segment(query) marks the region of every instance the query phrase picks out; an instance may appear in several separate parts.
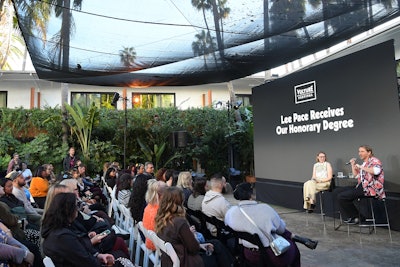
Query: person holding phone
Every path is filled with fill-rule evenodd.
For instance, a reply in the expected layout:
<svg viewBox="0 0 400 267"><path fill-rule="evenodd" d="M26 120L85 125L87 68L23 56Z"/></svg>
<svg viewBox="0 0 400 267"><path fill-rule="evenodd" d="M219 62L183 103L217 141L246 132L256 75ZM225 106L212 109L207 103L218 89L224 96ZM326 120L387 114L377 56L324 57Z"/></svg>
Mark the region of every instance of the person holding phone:
<svg viewBox="0 0 400 267"><path fill-rule="evenodd" d="M190 228L189 224L185 217L185 210L183 206L184 198L183 189L176 187L168 187L165 190L161 199L160 205L155 218L155 231L160 238L167 242L170 242L174 248L180 260L182 266L218 266L215 255L207 256L205 251L209 250L209 254L213 252L214 248L213 244L209 243L205 243L199 244ZM161 257L161 266L172 267L172 262L168 256L163 254Z"/></svg>
<svg viewBox="0 0 400 267"><path fill-rule="evenodd" d="M55 195L53 200L45 214L42 223L43 250L44 254L50 257L56 266L101 266L101 264L107 264L111 263L113 265L115 260L113 255L100 253L93 247L88 236L79 236L72 230L71 225L77 216L78 215L78 211L76 203L77 199L74 193L60 193Z"/></svg>

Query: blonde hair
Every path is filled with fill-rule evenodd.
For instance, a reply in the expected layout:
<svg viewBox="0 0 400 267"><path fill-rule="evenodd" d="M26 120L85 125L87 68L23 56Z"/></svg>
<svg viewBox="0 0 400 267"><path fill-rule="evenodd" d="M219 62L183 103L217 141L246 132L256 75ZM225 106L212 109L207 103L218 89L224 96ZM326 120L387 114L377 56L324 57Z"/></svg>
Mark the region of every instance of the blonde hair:
<svg viewBox="0 0 400 267"><path fill-rule="evenodd" d="M177 186L179 187L192 189L192 177L190 172L184 171L185 172L180 172L178 176Z"/></svg>
<svg viewBox="0 0 400 267"><path fill-rule="evenodd" d="M65 185L61 184L55 184L51 186L50 187L47 194L45 203L43 211L43 215L42 217L43 219L46 212L51 204L56 194L69 192L69 188Z"/></svg>
<svg viewBox="0 0 400 267"><path fill-rule="evenodd" d="M167 185L162 181L158 181L155 179L152 179L148 180L148 188L146 192L145 199L148 205L149 204L159 204L160 195L164 189Z"/></svg>
<svg viewBox="0 0 400 267"><path fill-rule="evenodd" d="M170 223L172 223L172 220L176 217L185 217L185 210L183 206L183 202L184 196L182 189L178 187L166 187L160 202L160 205L155 218L155 232L159 233Z"/></svg>
<svg viewBox="0 0 400 267"><path fill-rule="evenodd" d="M64 185L69 188L70 192L74 192L78 185L78 183L76 179L65 179L60 182L61 185Z"/></svg>

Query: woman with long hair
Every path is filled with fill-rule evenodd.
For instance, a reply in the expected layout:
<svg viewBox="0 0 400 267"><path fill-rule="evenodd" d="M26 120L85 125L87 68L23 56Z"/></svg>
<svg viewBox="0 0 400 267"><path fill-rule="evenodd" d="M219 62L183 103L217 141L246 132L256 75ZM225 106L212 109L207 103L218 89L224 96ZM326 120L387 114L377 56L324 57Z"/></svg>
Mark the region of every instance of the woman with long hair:
<svg viewBox="0 0 400 267"><path fill-rule="evenodd" d="M119 203L123 204L124 206L128 206L129 201L131 193L131 186L132 176L128 173L124 173L118 178L116 190L115 194L115 198L119 201Z"/></svg>
<svg viewBox="0 0 400 267"><path fill-rule="evenodd" d="M117 170L114 166L110 166L107 170L105 174L104 179L107 185L112 188L116 185L117 175Z"/></svg>
<svg viewBox="0 0 400 267"><path fill-rule="evenodd" d="M147 190L148 184L148 176L144 174L139 174L136 178L134 183L128 205L131 211L132 217L136 223L137 222L142 221L143 217L144 210L146 206L145 195Z"/></svg>
<svg viewBox="0 0 400 267"><path fill-rule="evenodd" d="M55 184L54 184L49 188L46 200L44 207L43 216L44 216L49 207L51 202L53 201L54 196L60 193L63 193L70 192L70 190L66 185L57 183Z"/></svg>
<svg viewBox="0 0 400 267"><path fill-rule="evenodd" d="M185 217L185 210L183 206L183 201L184 197L181 189L177 187L167 187L164 192L155 219L156 223L155 227L155 231L161 239L172 244L180 260L181 266L210 266L217 265L214 257L203 254L203 258L200 254L200 249L211 252L214 250L214 246L210 243L199 244L194 235ZM162 266L172 266L172 263L168 256L162 254L161 261ZM208 262L205 264L204 260Z"/></svg>
<svg viewBox="0 0 400 267"><path fill-rule="evenodd" d="M207 182L206 178L202 177L197 177L194 181L193 189L193 193L189 196L187 205L189 209L194 210L201 210L202 208L202 202L206 193L206 188Z"/></svg>
<svg viewBox="0 0 400 267"><path fill-rule="evenodd" d="M89 237L87 235L79 236L70 228L72 223L78 215L78 211L76 203L77 199L75 193L58 193L53 199L43 219L42 224L43 250L44 254L50 257L56 266L101 266L102 263L113 265L114 263L114 257L110 254L103 254L98 252L91 244Z"/></svg>
<svg viewBox="0 0 400 267"><path fill-rule="evenodd" d="M162 181L158 181L155 179L149 179L148 182L148 189L146 193L145 198L147 205L144 210L143 219L143 225L146 229L154 231L155 227L155 218L159 207L159 203L162 196L164 190L167 185ZM154 245L150 240L146 238L146 247L154 251L156 249Z"/></svg>
<svg viewBox="0 0 400 267"><path fill-rule="evenodd" d="M32 178L29 190L36 203L39 207L39 208L43 209L45 204L47 194L49 187L49 177L51 170L44 165L43 166L39 166L36 173L36 176Z"/></svg>
<svg viewBox="0 0 400 267"><path fill-rule="evenodd" d="M178 176L177 186L182 188L184 195L184 206L187 207L187 202L189 197L192 193L193 191L193 187L192 183L193 183L192 177L190 172L186 171L182 172L180 172Z"/></svg>

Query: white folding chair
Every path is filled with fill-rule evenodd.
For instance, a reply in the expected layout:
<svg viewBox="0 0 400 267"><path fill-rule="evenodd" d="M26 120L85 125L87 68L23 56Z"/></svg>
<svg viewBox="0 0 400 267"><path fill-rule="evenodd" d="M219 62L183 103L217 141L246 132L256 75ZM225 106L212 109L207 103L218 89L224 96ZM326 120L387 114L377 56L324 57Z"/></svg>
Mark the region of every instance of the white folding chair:
<svg viewBox="0 0 400 267"><path fill-rule="evenodd" d="M111 187L110 187L105 183L104 185L106 193L105 195L106 195L108 203L108 216L111 217L112 215L112 191L113 191Z"/></svg>
<svg viewBox="0 0 400 267"><path fill-rule="evenodd" d="M171 243L167 242L166 242L159 237L157 235L154 231L148 230L149 237L157 249L158 250L160 250L167 254L170 258L173 264L173 267L179 267L180 265L180 261Z"/></svg>
<svg viewBox="0 0 400 267"><path fill-rule="evenodd" d="M114 221L116 226L120 227L121 221L121 219L120 214L118 206L119 203L117 199L115 198L116 186L114 186L114 187L110 195L111 195L111 213L109 208L109 216L111 217L113 212Z"/></svg>
<svg viewBox="0 0 400 267"><path fill-rule="evenodd" d="M54 263L53 262L50 257L46 256L43 260L43 263L45 267L55 267Z"/></svg>
<svg viewBox="0 0 400 267"><path fill-rule="evenodd" d="M136 248L135 263L137 265L139 265L140 253L141 249L142 250L144 254L143 263L143 267L148 267L149 265L149 260L152 262L154 267L156 267L160 266L160 254L158 250L155 251L155 252L151 250L146 247L145 242L142 242L141 235L140 237L140 233L141 231L146 238L150 238L149 235L148 230L144 227L142 222L140 221L138 224L138 233L136 242L137 242Z"/></svg>

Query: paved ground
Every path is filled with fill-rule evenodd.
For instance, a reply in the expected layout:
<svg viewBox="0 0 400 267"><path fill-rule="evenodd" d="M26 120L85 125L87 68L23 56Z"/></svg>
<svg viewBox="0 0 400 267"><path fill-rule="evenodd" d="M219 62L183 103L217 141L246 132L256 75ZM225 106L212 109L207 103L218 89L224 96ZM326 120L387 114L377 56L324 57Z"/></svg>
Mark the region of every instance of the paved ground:
<svg viewBox="0 0 400 267"><path fill-rule="evenodd" d="M347 225L342 225L338 230L334 231L334 220L330 217L326 217L325 226L321 217L318 213L308 214L304 212L285 208L277 206L273 206L280 215L286 222L288 230L299 235L308 237L320 241L316 250L311 250L300 244L298 244L301 254L302 267L335 266L348 266L355 267L360 266L364 267L375 266L400 266L400 232L392 231L392 238L393 242L390 242L389 236L387 228L377 228L377 234L369 234L367 228L362 228L362 234L360 235L358 226L350 226L348 231ZM226 196L233 205L238 202L230 196ZM338 220L335 223L337 226Z"/></svg>
<svg viewBox="0 0 400 267"><path fill-rule="evenodd" d="M392 244L390 241L388 229L378 227L377 234L369 234L368 228L362 228L362 233L360 235L358 226L350 226L348 231L347 225L342 225L338 230L334 230L334 219L326 216L325 227L322 219L319 214L307 214L302 212L275 206L274 207L287 224L287 228L294 233L315 239L320 241L316 250L311 250L300 244L298 246L301 252L302 266L306 267L317 266L349 266L353 267L360 266L400 266L400 232L392 231ZM335 225L339 222L337 219Z"/></svg>

